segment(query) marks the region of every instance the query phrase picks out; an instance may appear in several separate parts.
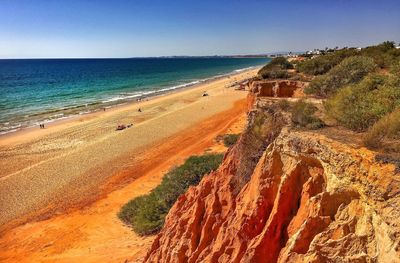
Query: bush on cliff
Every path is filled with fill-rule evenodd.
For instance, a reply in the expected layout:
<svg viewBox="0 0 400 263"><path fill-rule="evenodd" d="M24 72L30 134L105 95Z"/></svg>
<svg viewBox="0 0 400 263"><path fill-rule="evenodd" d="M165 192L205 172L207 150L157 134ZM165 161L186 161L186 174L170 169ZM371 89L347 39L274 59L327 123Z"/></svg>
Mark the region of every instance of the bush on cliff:
<svg viewBox="0 0 400 263"><path fill-rule="evenodd" d="M286 58L282 57L278 57L273 59L269 62L269 63L259 70L258 75L263 79L273 79L288 78L289 76L289 72L288 74L287 69L291 69L294 67L293 66Z"/></svg>
<svg viewBox="0 0 400 263"><path fill-rule="evenodd" d="M234 145L237 141L240 135L241 134L227 134L223 136L223 142L226 147L230 147Z"/></svg>
<svg viewBox="0 0 400 263"><path fill-rule="evenodd" d="M360 55L367 56L373 59L378 66L382 68L386 68L391 66L395 60L399 59L400 57L400 50L395 48L395 43L390 41L386 41L378 45L367 47L362 49L360 53Z"/></svg>
<svg viewBox="0 0 400 263"><path fill-rule="evenodd" d="M325 106L327 114L334 118L342 125L355 131L364 131L377 122L380 118L393 111L396 107L400 105L400 80L396 77L388 77L376 74L367 77L358 84L349 85L341 89L333 96L326 101Z"/></svg>
<svg viewBox="0 0 400 263"><path fill-rule="evenodd" d="M360 81L369 73L376 69L376 65L372 59L367 57L355 56L344 59L340 64L336 66L325 75L319 76L315 78L305 90L306 93L310 94L314 94L322 97L326 97L334 94L337 90L346 85L356 83Z"/></svg>
<svg viewBox="0 0 400 263"><path fill-rule="evenodd" d="M357 51L354 49L342 49L337 51L323 55L310 59L308 59L298 63L296 67L298 71L306 74L313 75L318 75L325 74L335 66L339 64L342 60L348 57L356 55Z"/></svg>
<svg viewBox="0 0 400 263"><path fill-rule="evenodd" d="M261 78L264 79L286 79L290 77L290 74L285 70L276 69L272 69L272 70L265 71L261 73Z"/></svg>
<svg viewBox="0 0 400 263"><path fill-rule="evenodd" d="M292 120L296 125L310 129L316 129L321 128L325 125L324 124L320 119L315 116L314 115L317 110L317 109L313 104L305 102L304 100L300 100L294 104L291 110L292 116Z"/></svg>
<svg viewBox="0 0 400 263"><path fill-rule="evenodd" d="M389 139L400 140L400 107L392 112L386 115L378 121L371 127L369 129L364 138L364 142L366 146L371 147L379 147L381 143L384 139Z"/></svg>
<svg viewBox="0 0 400 263"><path fill-rule="evenodd" d="M273 59L263 68L279 67L281 69L292 69L293 67L293 65L284 57L277 57Z"/></svg>
<svg viewBox="0 0 400 263"><path fill-rule="evenodd" d="M320 75L325 74L345 59L349 57L356 56L363 56L368 57L374 60L375 64L382 68L387 68L391 66L393 62L400 58L400 49L396 49L394 42L387 41L378 45L372 46L367 47L360 50L353 48L346 48L323 54L313 58L304 60L304 61L297 63L296 68L298 71L309 75Z"/></svg>
<svg viewBox="0 0 400 263"><path fill-rule="evenodd" d="M140 235L146 235L158 232L163 226L165 217L179 196L185 192L189 186L198 184L203 176L218 168L223 158L223 154L207 154L200 156L193 156L187 159L184 164L169 171L163 178L161 183L147 195L140 196L130 201L122 207L118 215L121 220L125 223L132 226L133 230Z"/></svg>

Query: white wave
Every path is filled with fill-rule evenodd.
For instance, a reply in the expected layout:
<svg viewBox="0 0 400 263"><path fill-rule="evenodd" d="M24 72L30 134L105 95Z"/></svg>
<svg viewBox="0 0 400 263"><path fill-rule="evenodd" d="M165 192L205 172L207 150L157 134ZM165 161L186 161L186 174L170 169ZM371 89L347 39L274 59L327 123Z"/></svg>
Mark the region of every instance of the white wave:
<svg viewBox="0 0 400 263"><path fill-rule="evenodd" d="M4 135L9 133L18 131L20 129L13 129L9 130L0 132L0 135Z"/></svg>
<svg viewBox="0 0 400 263"><path fill-rule="evenodd" d="M61 116L63 117L54 118L46 119L42 120L44 121L38 122L38 124L43 123L51 123L59 120L66 119L71 117L73 116Z"/></svg>
<svg viewBox="0 0 400 263"><path fill-rule="evenodd" d="M248 67L240 69L234 70L234 72L241 72L249 70L255 68L254 66L250 66L252 67Z"/></svg>
<svg viewBox="0 0 400 263"><path fill-rule="evenodd" d="M141 94L134 94L132 95L121 95L107 99L102 101L102 103L105 103L117 101L131 98L134 98L142 96Z"/></svg>

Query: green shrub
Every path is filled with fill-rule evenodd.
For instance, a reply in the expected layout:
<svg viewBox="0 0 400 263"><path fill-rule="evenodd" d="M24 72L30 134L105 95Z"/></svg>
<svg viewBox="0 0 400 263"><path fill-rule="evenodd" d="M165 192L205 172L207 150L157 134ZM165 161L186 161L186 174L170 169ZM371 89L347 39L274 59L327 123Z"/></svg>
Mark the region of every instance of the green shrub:
<svg viewBox="0 0 400 263"><path fill-rule="evenodd" d="M345 59L338 65L336 66L325 75L319 76L315 78L305 90L306 93L310 94L315 94L319 96L326 97L333 94L340 88L346 85L356 83L360 81L369 73L375 70L376 66L374 62L371 58L359 56L354 56Z"/></svg>
<svg viewBox="0 0 400 263"><path fill-rule="evenodd" d="M280 70L270 69L272 70L264 71L260 74L260 75L262 79L282 79L289 78L290 76L290 74L285 70Z"/></svg>
<svg viewBox="0 0 400 263"><path fill-rule="evenodd" d="M357 51L354 49L344 49L333 52L325 54L326 55L321 55L311 59L308 59L298 63L296 67L298 71L306 74L313 75L318 75L325 74L335 66L339 64L342 60L348 57L356 55Z"/></svg>
<svg viewBox="0 0 400 263"><path fill-rule="evenodd" d="M290 76L287 70L293 68L293 65L289 62L288 62L286 58L282 57L278 57L273 59L269 62L269 63L259 70L258 74L261 78L266 79L270 79L287 78Z"/></svg>
<svg viewBox="0 0 400 263"><path fill-rule="evenodd" d="M121 220L126 223L132 225L133 230L137 233L141 235L147 235L152 234L157 232L161 229L164 222L165 217L169 210L167 207L162 204L155 194L146 195L140 196L132 200L122 207L122 208L118 215Z"/></svg>
<svg viewBox="0 0 400 263"><path fill-rule="evenodd" d="M395 77L390 77L390 78L379 75L372 75L367 77L362 81L360 83L347 86L341 89L332 97L327 100L325 104L325 107L327 114L334 118L342 125L355 131L363 131L367 129L380 119L380 118L394 110L400 103L400 87L398 82Z"/></svg>
<svg viewBox="0 0 400 263"><path fill-rule="evenodd" d="M161 183L147 195L140 196L130 201L122 207L118 214L119 218L125 223L131 225L134 231L140 235L146 235L158 232L162 227L164 223L165 217L179 196L185 192L189 186L198 184L203 176L214 170L216 170L222 161L223 154L207 154L200 156L193 156L187 159L184 164L169 171L163 178Z"/></svg>
<svg viewBox="0 0 400 263"><path fill-rule="evenodd" d="M314 116L314 115L317 110L317 109L313 104L305 102L306 101L300 100L295 103L294 104L291 111L292 115L291 117L293 122L298 125L298 126L303 127L310 129L316 129L320 128L324 126L324 123L318 118Z"/></svg>
<svg viewBox="0 0 400 263"><path fill-rule="evenodd" d="M273 59L263 68L268 68L272 67L277 66L282 69L292 69L293 67L293 65L284 57L277 57Z"/></svg>
<svg viewBox="0 0 400 263"><path fill-rule="evenodd" d="M397 60L392 62L390 69L390 73L392 74L393 78L398 78L396 79L400 78L400 59Z"/></svg>
<svg viewBox="0 0 400 263"><path fill-rule="evenodd" d="M298 71L306 74L313 75L321 75L326 73L341 62L346 58L353 56L363 56L368 57L374 60L375 64L382 68L386 68L390 66L393 62L400 58L400 49L396 49L394 42L387 41L377 45L364 48L359 51L353 48L346 48L332 52L328 52L311 59L307 59L301 62L297 63L296 67Z"/></svg>
<svg viewBox="0 0 400 263"><path fill-rule="evenodd" d="M234 145L237 141L240 135L238 134L225 134L223 138L223 142L226 147L230 147Z"/></svg>
<svg viewBox="0 0 400 263"><path fill-rule="evenodd" d="M400 50L396 49L395 46L394 42L388 41L387 41L377 45L364 48L361 50L360 55L367 56L373 59L378 66L382 68L389 67L396 59L400 58Z"/></svg>
<svg viewBox="0 0 400 263"><path fill-rule="evenodd" d="M366 146L373 147L378 147L382 140L386 138L393 139L400 139L400 108L397 109L390 113L386 115L378 121L371 127L368 130L364 138L364 142Z"/></svg>

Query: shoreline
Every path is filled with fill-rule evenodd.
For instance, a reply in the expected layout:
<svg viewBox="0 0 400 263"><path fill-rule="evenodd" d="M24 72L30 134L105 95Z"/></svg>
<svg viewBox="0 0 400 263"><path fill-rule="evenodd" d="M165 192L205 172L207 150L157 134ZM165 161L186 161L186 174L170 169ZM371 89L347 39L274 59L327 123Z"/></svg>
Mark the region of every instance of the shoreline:
<svg viewBox="0 0 400 263"><path fill-rule="evenodd" d="M69 110L66 108L57 110L59 118L41 120L37 120L35 124L22 127L13 127L12 129L0 132L0 146L2 138L25 130L37 128L40 123L48 126L52 126L59 122L67 121L84 116L110 110L127 105L131 105L143 101L147 101L155 98L164 96L200 86L205 84L225 78L233 77L238 74L255 70L259 70L262 66L253 66L234 70L228 73L220 74L206 78L170 87L159 89L161 90L141 91L138 92L143 92L143 94L134 95L119 99L113 100L118 94L104 101L95 102L93 108L85 110L85 106L83 105L72 107L75 108L82 107L84 111L80 111L72 113L66 116L64 116L63 110ZM41 115L45 115L47 113L41 113Z"/></svg>
<svg viewBox="0 0 400 263"><path fill-rule="evenodd" d="M53 214L68 212L70 208L80 207L84 203L90 203L109 191L102 188L111 178L115 178L114 188L136 179L141 174L135 174L118 181L119 176L129 170L133 163L140 163L149 149L159 147L174 134L181 132L206 119L231 108L235 102L245 98L248 92L225 88L234 82L254 76L257 70L238 73L235 77L227 77L181 91L158 97L151 100L122 106L108 111L80 117L72 121L59 122L47 129L26 130L0 141L0 164L3 168L0 172L0 191L5 194L0 195L0 229L5 230L35 219L50 218ZM136 125L123 131L114 131L117 123L128 123L132 121ZM205 88L211 96L201 97ZM137 113L138 105L143 108L143 112Z"/></svg>
<svg viewBox="0 0 400 263"><path fill-rule="evenodd" d="M254 67L248 68L234 72L221 76L212 77L198 83L181 88L167 91L160 94L155 94L145 98L145 100L137 101L131 100L123 103L111 105L106 111L101 110L105 107L102 107L90 112L82 114L77 114L54 120L46 124L45 129L39 129L38 125L21 128L17 130L4 133L0 133L0 146L5 146L14 143L27 141L23 137L29 136L30 133L38 135L46 135L50 133L49 128L60 130L61 127L78 123L85 120L95 118L112 113L113 112L122 110L136 106L137 107L142 107L153 101L164 97L199 88L212 82L228 78L235 78L235 76L239 76L244 73L257 71L262 67L256 66ZM225 88L231 88L240 81L237 80L228 87Z"/></svg>

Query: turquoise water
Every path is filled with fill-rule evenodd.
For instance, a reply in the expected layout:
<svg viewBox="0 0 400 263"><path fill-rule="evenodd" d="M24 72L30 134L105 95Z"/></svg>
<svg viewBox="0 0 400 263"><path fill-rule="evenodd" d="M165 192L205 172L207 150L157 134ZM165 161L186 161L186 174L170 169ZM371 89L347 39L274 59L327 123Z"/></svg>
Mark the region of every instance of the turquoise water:
<svg viewBox="0 0 400 263"><path fill-rule="evenodd" d="M0 134L37 124L88 112L139 98L189 86L211 78L247 68L266 64L269 60L265 58L144 58L122 59L43 59L21 60L0 60Z"/></svg>

